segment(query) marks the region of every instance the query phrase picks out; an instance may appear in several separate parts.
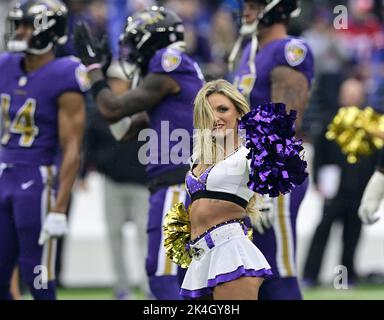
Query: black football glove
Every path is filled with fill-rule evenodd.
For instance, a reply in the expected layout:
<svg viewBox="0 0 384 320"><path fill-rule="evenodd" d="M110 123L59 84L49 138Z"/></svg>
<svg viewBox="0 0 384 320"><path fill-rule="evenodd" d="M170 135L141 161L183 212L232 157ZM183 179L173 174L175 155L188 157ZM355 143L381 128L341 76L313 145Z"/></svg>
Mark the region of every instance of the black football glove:
<svg viewBox="0 0 384 320"><path fill-rule="evenodd" d="M80 22L75 26L74 35L74 45L78 55L84 65L88 66L97 63L101 64L102 70L104 74L105 74L110 64L112 59L112 55L109 48L107 36L103 38L100 42L92 36L88 26L85 22Z"/></svg>
<svg viewBox="0 0 384 320"><path fill-rule="evenodd" d="M104 36L97 47L97 52L100 57L101 61L100 61L102 68L103 74L106 75L108 69L111 63L112 59L112 55L109 44L108 37Z"/></svg>

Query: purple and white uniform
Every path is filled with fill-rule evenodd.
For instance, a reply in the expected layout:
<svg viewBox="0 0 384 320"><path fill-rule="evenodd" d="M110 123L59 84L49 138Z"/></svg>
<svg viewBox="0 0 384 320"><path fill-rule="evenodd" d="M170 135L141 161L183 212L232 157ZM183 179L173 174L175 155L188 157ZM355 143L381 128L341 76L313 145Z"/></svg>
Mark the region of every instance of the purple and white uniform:
<svg viewBox="0 0 384 320"><path fill-rule="evenodd" d="M23 280L27 282L35 299L55 299L54 280L56 240L51 239L43 247L38 245L38 239L43 219L55 202L58 169L55 164L60 161L60 151L58 129L58 98L66 92L84 92L87 88L87 79L84 66L75 59L70 57L55 59L33 72L27 73L22 69L23 55L6 53L0 56L0 68L1 72L0 83L1 130L0 165L0 300L7 298L11 276L14 266L18 264ZM34 284L34 280L44 272L48 275L48 288L39 290Z"/></svg>
<svg viewBox="0 0 384 320"><path fill-rule="evenodd" d="M189 252L192 256L192 261L188 269L181 288L181 294L186 297L195 298L212 295L215 287L223 283L232 281L242 277L266 277L271 275L270 266L262 253L247 237L247 228L243 222L238 220L230 220L212 227L189 243ZM246 157L249 151L246 147L240 146L239 148L216 164L209 167L197 178L193 173L193 165L186 177L186 188L191 198L192 202L201 198L207 198L225 200L240 205L245 209L254 192L247 187L250 169L250 161Z"/></svg>
<svg viewBox="0 0 384 320"><path fill-rule="evenodd" d="M272 268L273 276L262 285L259 298L263 299L263 291L274 278L293 278L292 290L287 292L275 288L266 294L264 298L269 299L292 299L301 298L296 279L297 274L296 261L296 221L299 207L307 189L308 181L296 188L289 194L274 199L275 220L272 228L268 229L261 235L254 229L254 244L262 251ZM249 100L251 108L266 103L279 101L271 101L271 83L270 76L273 69L279 66L288 66L304 74L310 87L314 72L314 62L311 50L305 41L297 38L288 37L283 39L274 40L258 51L255 58L256 74L250 71L249 59L251 44L248 44L244 51L234 79L234 84Z"/></svg>
<svg viewBox="0 0 384 320"><path fill-rule="evenodd" d="M185 174L189 168L188 161L191 153L193 126L193 102L197 93L203 85L203 77L197 64L187 55L179 50L168 48L164 48L157 51L149 62L148 73L165 74L177 82L181 89L178 94L168 96L155 107L148 112L150 120L150 128L156 131L158 139L150 139L150 150L159 150L149 155L149 163L146 168L150 183L155 181L150 198L150 209L147 229L148 235L148 253L146 263L146 268L152 292L157 299L180 299L179 293L180 287L177 277L177 266L166 256L163 243L163 234L162 230L164 215L176 202L186 202L187 198L184 183Z"/></svg>

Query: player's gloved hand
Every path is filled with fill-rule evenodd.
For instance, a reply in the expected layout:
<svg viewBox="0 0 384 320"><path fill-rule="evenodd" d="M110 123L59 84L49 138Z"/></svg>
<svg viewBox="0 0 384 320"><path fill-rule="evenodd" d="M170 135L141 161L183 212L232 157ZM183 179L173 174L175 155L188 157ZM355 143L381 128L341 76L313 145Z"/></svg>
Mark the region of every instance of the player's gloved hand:
<svg viewBox="0 0 384 320"><path fill-rule="evenodd" d="M262 201L261 201L256 204L256 208L260 211L260 215L253 221L252 222L253 227L256 229L259 234L264 234L265 230L270 228L273 224L275 217L275 210L273 198L270 197L266 195L262 195Z"/></svg>
<svg viewBox="0 0 384 320"><path fill-rule="evenodd" d="M60 237L68 233L68 226L67 221L66 214L55 212L50 212L46 217L43 223L38 242L40 246L41 245L45 245L43 244L48 240L53 237Z"/></svg>
<svg viewBox="0 0 384 320"><path fill-rule="evenodd" d="M104 74L105 74L110 64L112 59L112 55L109 46L107 37L103 37L103 38L100 42L92 36L87 24L83 22L79 22L75 27L74 34L74 45L78 55L82 62L85 66L89 66L95 64L99 64Z"/></svg>
<svg viewBox="0 0 384 320"><path fill-rule="evenodd" d="M98 54L100 56L101 60L100 62L102 67L102 71L105 76L107 73L107 71L111 64L112 60L112 53L109 45L109 41L107 36L104 36L100 42L100 43L97 48Z"/></svg>
<svg viewBox="0 0 384 320"><path fill-rule="evenodd" d="M376 170L370 179L366 187L359 207L358 214L361 220L365 224L373 224L379 220L378 211L381 200L384 198L384 174Z"/></svg>

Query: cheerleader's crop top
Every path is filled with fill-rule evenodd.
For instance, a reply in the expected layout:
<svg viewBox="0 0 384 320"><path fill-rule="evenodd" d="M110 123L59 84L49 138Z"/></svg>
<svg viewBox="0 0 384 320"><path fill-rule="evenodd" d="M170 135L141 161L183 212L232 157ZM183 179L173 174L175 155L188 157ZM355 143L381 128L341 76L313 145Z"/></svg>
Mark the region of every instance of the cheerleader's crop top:
<svg viewBox="0 0 384 320"><path fill-rule="evenodd" d="M254 193L252 190L248 189L247 184L249 180L249 169L250 161L246 157L249 151L245 146L241 146L235 151L223 160L209 167L198 177L193 174L192 170L194 166L187 173L185 182L187 191L191 198L192 202L197 199L203 198L207 198L225 200L235 203L245 208Z"/></svg>

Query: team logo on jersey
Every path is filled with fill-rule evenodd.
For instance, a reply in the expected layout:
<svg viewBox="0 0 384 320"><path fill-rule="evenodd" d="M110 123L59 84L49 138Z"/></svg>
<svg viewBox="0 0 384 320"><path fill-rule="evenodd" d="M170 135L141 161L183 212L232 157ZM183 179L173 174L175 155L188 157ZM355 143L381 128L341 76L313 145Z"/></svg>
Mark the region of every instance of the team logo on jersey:
<svg viewBox="0 0 384 320"><path fill-rule="evenodd" d="M247 98L249 97L249 95L253 88L256 80L256 75L249 73L251 74L244 74L240 76L236 76L234 80L234 84L241 93Z"/></svg>
<svg viewBox="0 0 384 320"><path fill-rule="evenodd" d="M86 69L84 65L79 65L76 69L75 75L76 79L77 82L82 92L84 92L90 89L90 82Z"/></svg>
<svg viewBox="0 0 384 320"><path fill-rule="evenodd" d="M302 63L304 60L306 56L307 52L307 48L304 44L304 43L298 40L290 40L285 46L285 57L287 61L290 66L296 66Z"/></svg>
<svg viewBox="0 0 384 320"><path fill-rule="evenodd" d="M166 72L170 72L176 69L180 64L182 59L179 53L172 51L167 51L162 55L162 59L161 64L163 68Z"/></svg>

